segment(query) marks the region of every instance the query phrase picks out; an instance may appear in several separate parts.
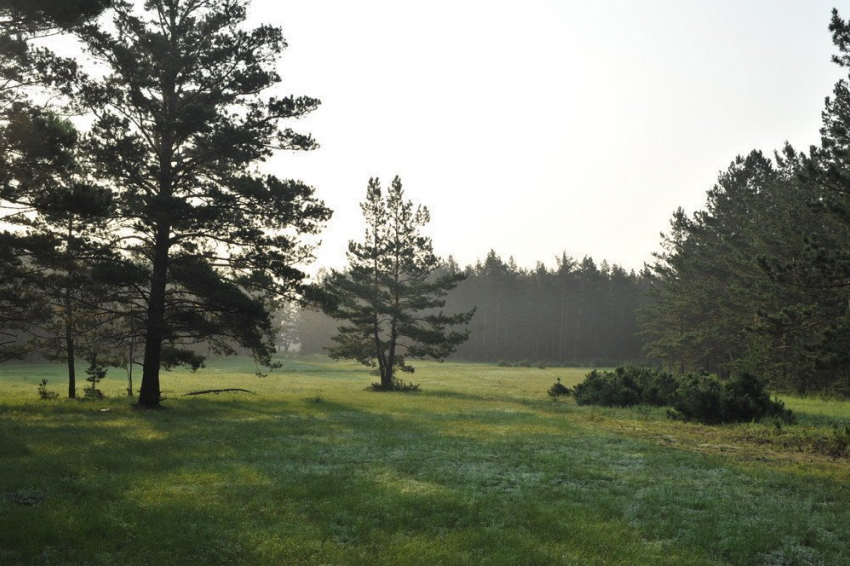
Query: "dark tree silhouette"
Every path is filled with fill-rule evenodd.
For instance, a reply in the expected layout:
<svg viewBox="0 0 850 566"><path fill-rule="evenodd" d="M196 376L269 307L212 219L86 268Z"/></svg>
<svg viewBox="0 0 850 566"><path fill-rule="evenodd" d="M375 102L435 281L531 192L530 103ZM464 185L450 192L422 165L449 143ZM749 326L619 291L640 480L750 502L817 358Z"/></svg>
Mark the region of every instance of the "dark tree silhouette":
<svg viewBox="0 0 850 566"><path fill-rule="evenodd" d="M96 119L86 145L100 177L114 188L119 224L117 250L133 259L144 272L125 264L126 286L136 288L146 309L143 372L138 404L151 407L160 404L159 368L182 364L198 367L203 359L184 345L206 338L221 352L232 353L234 344L251 350L261 364L270 364L274 335L269 313L274 300L304 291L304 274L293 266L310 259L312 251L301 236L316 233L331 214L306 184L257 173L254 166L279 150L309 150L317 146L311 137L278 126L282 120L300 117L318 107L319 101L305 97L266 98L262 93L281 81L274 67L286 44L278 27L243 28L247 3L241 0L148 0L141 11L128 3L115 3L113 27L85 26L78 32L90 55L107 70L102 78L77 76L72 93L82 106L92 112Z"/></svg>
<svg viewBox="0 0 850 566"><path fill-rule="evenodd" d="M737 159L719 177L717 185L709 191L705 209L690 216L678 210L652 268L649 305L641 312L641 325L650 355L666 362L670 368L681 373L702 368L722 375L745 371L767 378L776 386L804 392L814 390L850 391L850 353L846 346L850 331L850 165L850 92L846 78L837 82L822 114L821 145L812 147L809 155L797 152L789 144L771 160L756 151ZM834 10L830 27L839 54L832 59L843 68L850 66L850 27Z"/></svg>
<svg viewBox="0 0 850 566"><path fill-rule="evenodd" d="M57 57L45 48L32 48L31 40L42 35L68 32L99 14L110 3L103 0L69 0L61 2L46 0L1 0L0 5L0 172L0 216L6 224L18 225L18 230L2 234L2 252L0 259L0 325L0 360L23 355L34 348L55 354L61 349L69 367L69 396L73 397L75 389L74 362L75 293L84 286L78 274L80 253L91 255L86 233L92 216L96 189L82 182L76 174L77 133L68 121L56 118L54 105L32 103L32 94L54 94L60 81L69 79L78 69L74 61ZM25 346L22 342L22 332L31 340Z"/></svg>

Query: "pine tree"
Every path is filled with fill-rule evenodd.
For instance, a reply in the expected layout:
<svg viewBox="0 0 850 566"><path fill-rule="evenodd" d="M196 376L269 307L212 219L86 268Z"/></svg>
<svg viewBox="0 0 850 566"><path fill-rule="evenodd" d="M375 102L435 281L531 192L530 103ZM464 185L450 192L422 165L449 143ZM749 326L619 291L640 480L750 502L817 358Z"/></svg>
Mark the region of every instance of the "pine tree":
<svg viewBox="0 0 850 566"><path fill-rule="evenodd" d="M141 10L126 2L115 3L113 27L84 26L78 33L90 54L107 71L102 78L77 76L72 94L96 119L86 145L100 177L114 188L121 237L115 248L136 264L125 264L126 287L139 290L138 303L146 305L143 372L138 404L151 407L160 404L160 369L186 363L196 369L203 360L186 345L206 339L219 353L233 353L236 346L250 349L259 363L270 365L275 332L269 314L277 300L304 291L305 275L294 266L311 258L312 248L303 242L303 235L316 233L331 214L305 184L258 173L256 166L278 150L310 150L317 146L311 137L280 127L281 120L297 118L315 109L320 101L307 97L265 97L262 93L281 81L274 67L286 44L279 28L266 25L244 30L247 3L243 0L147 0ZM136 266L144 272L141 283Z"/></svg>
<svg viewBox="0 0 850 566"><path fill-rule="evenodd" d="M354 359L368 366L377 366L380 376L379 390L397 389L400 384L395 371L414 372L406 360L430 358L444 361L468 336L468 331L452 331L449 327L468 324L474 311L448 315L443 312L446 294L466 277L458 272L436 273L441 263L433 252L431 239L422 235L421 230L430 220L428 210L423 207L414 208L412 202L405 200L401 181L397 176L384 199L378 179L370 179L366 199L361 205L367 227L363 243L350 242L348 252L349 266L346 272L333 272L327 282L328 291L336 298L336 305L328 314L349 324L338 327L338 334L333 338L337 345L329 349L330 356L339 359Z"/></svg>
<svg viewBox="0 0 850 566"><path fill-rule="evenodd" d="M57 181L71 170L77 135L69 123L55 117L53 105L31 104L33 93L52 94L60 77L69 78L76 70L76 62L56 56L45 48L33 48L32 40L40 36L65 32L98 15L110 3L106 0L0 0L0 134L0 217L7 224L30 222L33 214L42 213L37 206L49 203L62 183ZM25 354L20 334L28 326L49 321L52 311L33 286L33 274L39 270L33 266L32 236L23 241L20 231L0 233L0 351L0 360Z"/></svg>
<svg viewBox="0 0 850 566"><path fill-rule="evenodd" d="M25 331L28 339L24 352L37 351L53 360L66 362L68 370L68 397L75 397L76 378L75 374L76 352L81 348L107 349L106 340L113 341L116 337L107 335L106 329L114 326L114 321L123 317L122 312L110 312L102 308L105 297L112 293L94 277L95 270L104 263L111 263L113 255L105 238L108 219L112 209L111 194L106 190L90 184L59 178L55 184L49 184L32 200L31 215L14 217L13 222L23 230L16 239L16 245L25 266L19 270L18 280L41 315L20 320L14 325Z"/></svg>

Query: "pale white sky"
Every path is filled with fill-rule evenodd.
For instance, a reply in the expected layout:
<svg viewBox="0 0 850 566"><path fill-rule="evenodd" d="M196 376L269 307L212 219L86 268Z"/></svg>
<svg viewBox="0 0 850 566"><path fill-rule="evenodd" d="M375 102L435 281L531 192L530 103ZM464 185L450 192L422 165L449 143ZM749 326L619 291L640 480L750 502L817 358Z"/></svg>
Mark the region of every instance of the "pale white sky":
<svg viewBox="0 0 850 566"><path fill-rule="evenodd" d="M705 192L736 155L758 148L770 153L788 140L802 150L817 141L823 101L842 72L828 61L833 50L827 28L832 5L850 17L850 2L754 0L622 0L618 1L516 0L252 0L251 20L281 25L290 46L280 65L286 91L321 98L321 109L297 125L317 138L323 147L315 152L280 155L269 164L273 172L309 181L336 213L323 237L318 266L343 266L347 240L360 237L362 226L359 208L369 176L379 176L386 184L399 173L410 198L427 205L432 213L431 233L438 254L453 254L463 265L483 256L491 248L527 267L539 259L548 263L562 250L579 257L587 254L638 269L650 256L677 205L691 211L703 204Z"/></svg>
<svg viewBox="0 0 850 566"><path fill-rule="evenodd" d="M428 230L440 255L453 255L463 266L485 256L490 248L528 268L541 260L551 266L561 251L639 269L658 247L659 237L678 205L691 212L703 205L706 192L735 156L758 148L770 154L787 140L803 151L817 141L823 102L842 73L829 59L834 51L827 27L833 5L850 18L849 0L324 0L252 0L250 22L280 25L290 45L280 63L282 92L321 98L320 110L292 126L313 134L322 147L314 152L281 154L264 166L269 172L310 182L334 212L311 273L320 267L343 267L348 240L360 238L363 230L359 207L370 176L379 176L386 186L399 173L410 198L429 207L433 219Z"/></svg>

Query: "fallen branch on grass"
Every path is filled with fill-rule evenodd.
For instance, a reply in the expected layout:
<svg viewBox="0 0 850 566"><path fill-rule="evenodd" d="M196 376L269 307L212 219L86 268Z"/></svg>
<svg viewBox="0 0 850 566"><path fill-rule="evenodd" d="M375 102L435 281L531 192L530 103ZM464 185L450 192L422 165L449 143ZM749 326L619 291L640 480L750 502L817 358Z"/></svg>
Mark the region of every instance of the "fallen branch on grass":
<svg viewBox="0 0 850 566"><path fill-rule="evenodd" d="M184 394L183 396L190 396L208 394L217 394L225 392L242 392L251 394L256 395L256 393L245 389L235 388L229 388L225 389L214 389L199 391L192 392Z"/></svg>

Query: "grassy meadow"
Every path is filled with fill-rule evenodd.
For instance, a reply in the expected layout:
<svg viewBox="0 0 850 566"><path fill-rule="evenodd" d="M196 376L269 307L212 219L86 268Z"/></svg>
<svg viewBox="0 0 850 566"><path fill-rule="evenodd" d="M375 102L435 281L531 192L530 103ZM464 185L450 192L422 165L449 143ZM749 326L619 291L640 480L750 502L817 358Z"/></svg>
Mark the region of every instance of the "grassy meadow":
<svg viewBox="0 0 850 566"><path fill-rule="evenodd" d="M165 410L136 410L124 394L124 373L113 368L100 387L109 397L103 401L38 400L38 381L48 377L50 389L65 394L62 366L15 364L0 365L0 564L546 564L685 564L850 565L850 461L835 438L850 423L850 402L782 397L798 415L798 425L749 424L712 427L668 420L663 409L606 409L547 399L546 390L559 376L568 386L581 380L586 370L518 368L452 363L419 363L413 379L423 387L419 394L375 393L363 390L374 378L361 366L316 359L285 361L283 368L261 379L248 358L215 360L201 371L164 373ZM188 391L239 386L257 393L184 397Z"/></svg>

